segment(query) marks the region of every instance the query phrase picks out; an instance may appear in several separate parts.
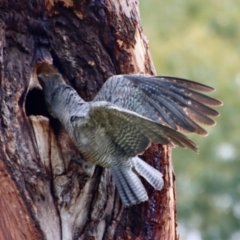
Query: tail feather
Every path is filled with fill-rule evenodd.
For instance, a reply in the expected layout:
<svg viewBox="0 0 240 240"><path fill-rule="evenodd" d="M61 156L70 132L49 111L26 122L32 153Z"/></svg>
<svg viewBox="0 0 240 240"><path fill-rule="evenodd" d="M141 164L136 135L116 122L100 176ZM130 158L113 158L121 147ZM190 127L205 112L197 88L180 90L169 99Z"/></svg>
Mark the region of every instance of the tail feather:
<svg viewBox="0 0 240 240"><path fill-rule="evenodd" d="M133 194L134 194L136 198L142 201L146 200L148 199L146 190L145 189L141 181L137 175L130 168L126 168L126 170L122 171L121 172L123 177L126 181L126 183Z"/></svg>
<svg viewBox="0 0 240 240"><path fill-rule="evenodd" d="M120 196L125 206L128 206L143 202L148 200L148 196L146 191L141 181L138 177L132 170L133 169L125 167L121 167L115 168L116 167L111 167L111 172L117 188Z"/></svg>
<svg viewBox="0 0 240 240"><path fill-rule="evenodd" d="M163 180L162 175L159 171L154 168L139 158L137 157L136 157L132 159L134 168L138 174L139 174L149 182L155 189L160 190L161 190L164 184Z"/></svg>
<svg viewBox="0 0 240 240"><path fill-rule="evenodd" d="M124 204L124 205L128 206L132 204L131 203L128 196L125 191L124 188L122 181L121 183L122 179L122 178L118 171L118 169L111 168L111 173L113 177L115 183L119 194L121 199Z"/></svg>

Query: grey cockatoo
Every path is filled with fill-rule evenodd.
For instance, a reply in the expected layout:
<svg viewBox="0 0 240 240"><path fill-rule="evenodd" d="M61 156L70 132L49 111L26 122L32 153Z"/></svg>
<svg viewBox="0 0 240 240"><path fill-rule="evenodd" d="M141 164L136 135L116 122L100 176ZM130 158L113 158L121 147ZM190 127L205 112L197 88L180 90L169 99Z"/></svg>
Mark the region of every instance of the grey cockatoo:
<svg viewBox="0 0 240 240"><path fill-rule="evenodd" d="M92 102L86 102L80 98L76 91L65 83L60 74L40 74L39 78L42 85L47 106L53 117L58 118L86 159L93 163L110 169L112 175L122 201L127 206L139 203L148 200L148 195L138 175L146 179L155 189L160 190L163 186L162 174L138 157L149 147L152 142L187 148L197 151L197 146L185 136L177 131L194 132L204 136L208 133L195 122L207 125L215 125L211 117L218 116L218 112L207 106L217 106L222 105L220 101L202 94L196 91L208 92L213 91L211 87L191 81L173 77L153 77L145 75L119 75L113 76L108 79Z"/></svg>

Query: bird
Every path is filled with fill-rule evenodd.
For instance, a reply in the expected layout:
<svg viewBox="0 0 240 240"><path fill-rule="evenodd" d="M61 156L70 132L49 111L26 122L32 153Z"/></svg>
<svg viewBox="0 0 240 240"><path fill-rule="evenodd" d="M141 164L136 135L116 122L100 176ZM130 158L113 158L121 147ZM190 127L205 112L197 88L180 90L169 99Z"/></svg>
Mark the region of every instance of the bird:
<svg viewBox="0 0 240 240"><path fill-rule="evenodd" d="M218 112L210 107L223 105L221 101L208 96L200 92L212 92L214 88L190 80L168 76L152 76L144 74L133 74L113 75L105 82L94 99L88 102L84 101L72 87L67 84L60 73L41 73L37 76L42 87L47 108L51 115L59 120L71 138L86 160L92 163L109 169L123 204L127 207L144 202L148 200L148 194L140 178L143 177L155 190L160 190L164 187L163 174L139 157L152 143L158 143L163 145L178 146L182 148L189 148L194 151L198 151L197 145L180 132L195 133L205 136L207 132L200 124L211 126L216 124L212 117L219 116Z"/></svg>

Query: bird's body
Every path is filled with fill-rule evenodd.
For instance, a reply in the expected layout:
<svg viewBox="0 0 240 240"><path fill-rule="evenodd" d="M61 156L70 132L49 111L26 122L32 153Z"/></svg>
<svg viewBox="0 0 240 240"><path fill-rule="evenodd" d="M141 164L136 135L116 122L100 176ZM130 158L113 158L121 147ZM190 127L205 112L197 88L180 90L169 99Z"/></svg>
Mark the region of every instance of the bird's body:
<svg viewBox="0 0 240 240"><path fill-rule="evenodd" d="M150 145L153 142L163 144L177 145L181 147L188 147L197 152L197 145L176 130L184 130L188 132L196 132L205 136L206 131L194 122L197 121L210 125L214 125L214 121L208 116L216 116L217 112L205 105L220 105L221 102L194 91L195 90L209 91L213 89L204 85L181 79L177 79L164 77L162 81L158 79L143 75L124 75L114 76L109 79L92 102L86 102L80 98L76 91L69 86L65 84L60 74L43 74L38 77L41 79L46 102L50 113L55 117L58 118L86 159L97 165L110 169L114 180L123 203L127 206L146 201L148 197L145 189L138 176L139 174L146 179L155 189L160 190L163 185L162 174L139 158L138 155L142 154Z"/></svg>

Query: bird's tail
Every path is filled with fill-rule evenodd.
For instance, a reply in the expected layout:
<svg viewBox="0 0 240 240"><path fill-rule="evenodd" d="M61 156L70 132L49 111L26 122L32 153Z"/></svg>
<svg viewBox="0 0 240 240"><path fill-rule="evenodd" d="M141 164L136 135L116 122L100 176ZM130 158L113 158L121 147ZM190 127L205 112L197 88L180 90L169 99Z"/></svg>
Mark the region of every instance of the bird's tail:
<svg viewBox="0 0 240 240"><path fill-rule="evenodd" d="M134 157L132 160L133 164L133 167L138 174L140 175L147 181L157 190L161 190L164 184L162 176L162 174L157 170L138 157Z"/></svg>
<svg viewBox="0 0 240 240"><path fill-rule="evenodd" d="M143 202L148 200L148 196L146 191L141 181L137 175L137 174L133 172L131 168L126 166L122 167L114 167L114 166L110 168L113 178L119 193L121 199L125 206L129 206Z"/></svg>
<svg viewBox="0 0 240 240"><path fill-rule="evenodd" d="M111 167L111 172L117 188L120 196L125 206L129 206L143 202L148 200L148 196L146 191L142 183L137 174L141 175L144 178L157 190L161 190L163 186L162 174L158 171L139 158L137 157L132 159L132 164L133 164L132 168L124 166L120 167Z"/></svg>

